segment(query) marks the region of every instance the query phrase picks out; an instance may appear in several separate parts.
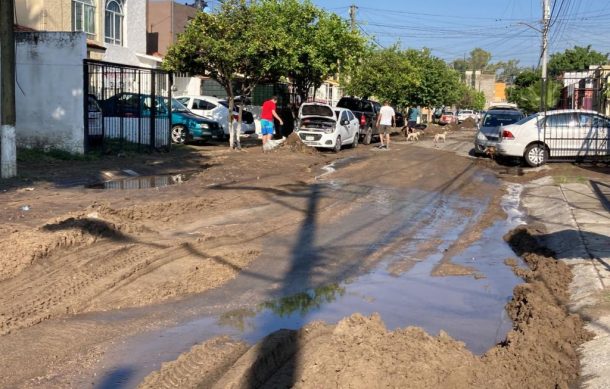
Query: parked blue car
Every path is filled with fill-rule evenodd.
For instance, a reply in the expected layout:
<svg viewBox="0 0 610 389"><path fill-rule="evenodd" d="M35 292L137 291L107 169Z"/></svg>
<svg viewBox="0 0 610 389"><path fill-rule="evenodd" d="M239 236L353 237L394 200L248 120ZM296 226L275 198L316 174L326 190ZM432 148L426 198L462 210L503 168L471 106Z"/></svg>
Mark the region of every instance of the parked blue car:
<svg viewBox="0 0 610 389"><path fill-rule="evenodd" d="M172 98L171 101L171 139L173 143L184 143L191 140L205 140L218 139L222 138L223 133L222 129L216 121L194 114L178 101ZM149 118L152 114L153 108L155 108L157 120L168 119L168 99L156 96L154 106L152 96L143 94L124 92L115 95L103 101L102 105L103 117L110 117L133 118Z"/></svg>

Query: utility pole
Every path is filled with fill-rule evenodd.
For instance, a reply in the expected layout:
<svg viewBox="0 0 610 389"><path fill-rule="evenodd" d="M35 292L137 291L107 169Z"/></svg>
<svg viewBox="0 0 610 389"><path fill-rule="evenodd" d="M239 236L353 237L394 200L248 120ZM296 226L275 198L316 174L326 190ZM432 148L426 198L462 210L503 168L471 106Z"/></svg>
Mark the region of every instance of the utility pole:
<svg viewBox="0 0 610 389"><path fill-rule="evenodd" d="M548 36L550 17L550 11L549 0L542 0L543 13L542 26L542 42L541 65L541 111L546 111L547 69L547 60L548 40Z"/></svg>
<svg viewBox="0 0 610 389"><path fill-rule="evenodd" d="M351 27L352 31L356 31L356 11L358 7L355 5L351 5L349 10L349 14L351 22Z"/></svg>
<svg viewBox="0 0 610 389"><path fill-rule="evenodd" d="M17 175L16 151L15 126L16 121L15 106L15 51L14 28L14 0L0 0L0 7L0 105L0 140L1 144L0 153L0 178L10 178Z"/></svg>

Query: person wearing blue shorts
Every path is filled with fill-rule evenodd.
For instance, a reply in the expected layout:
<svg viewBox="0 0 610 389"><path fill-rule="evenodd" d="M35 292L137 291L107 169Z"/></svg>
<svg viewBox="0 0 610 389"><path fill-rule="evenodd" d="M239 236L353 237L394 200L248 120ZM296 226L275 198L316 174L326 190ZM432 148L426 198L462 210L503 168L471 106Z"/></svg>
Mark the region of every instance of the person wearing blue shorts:
<svg viewBox="0 0 610 389"><path fill-rule="evenodd" d="M261 119L261 131L262 135L263 147L268 141L272 139L274 132L274 119L277 119L281 125L283 125L283 121L276 112L277 96L273 96L272 98L264 102L262 106Z"/></svg>

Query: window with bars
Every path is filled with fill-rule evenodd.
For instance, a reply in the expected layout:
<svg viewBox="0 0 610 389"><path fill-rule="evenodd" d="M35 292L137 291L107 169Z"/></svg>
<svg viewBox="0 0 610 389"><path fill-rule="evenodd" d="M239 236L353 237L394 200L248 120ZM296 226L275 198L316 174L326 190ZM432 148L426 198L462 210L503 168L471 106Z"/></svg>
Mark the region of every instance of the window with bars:
<svg viewBox="0 0 610 389"><path fill-rule="evenodd" d="M72 31L81 31L86 32L90 36L95 36L95 6L93 0L72 0Z"/></svg>
<svg viewBox="0 0 610 389"><path fill-rule="evenodd" d="M105 41L110 44L121 45L123 44L123 20L124 18L122 1L118 0L109 0L106 2L105 15Z"/></svg>

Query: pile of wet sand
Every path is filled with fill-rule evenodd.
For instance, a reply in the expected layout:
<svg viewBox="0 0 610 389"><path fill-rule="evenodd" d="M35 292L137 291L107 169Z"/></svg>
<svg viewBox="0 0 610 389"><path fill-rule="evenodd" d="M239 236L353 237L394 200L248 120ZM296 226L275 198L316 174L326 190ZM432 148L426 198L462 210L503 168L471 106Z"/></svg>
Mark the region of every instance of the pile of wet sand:
<svg viewBox="0 0 610 389"><path fill-rule="evenodd" d="M318 151L313 147L308 146L302 142L301 138L293 131L286 139L283 145L285 149L295 152L307 153L308 154L314 154Z"/></svg>
<svg viewBox="0 0 610 389"><path fill-rule="evenodd" d="M473 118L469 117L461 123L461 126L465 128L475 128L476 126L476 122Z"/></svg>
<svg viewBox="0 0 610 389"><path fill-rule="evenodd" d="M176 361L164 365L161 370L152 374L142 383L141 388L161 387L168 382L180 382L182 387L198 387L203 383L213 388L280 387L352 387L356 388L385 387L417 388L428 387L473 388L510 388L529 387L568 388L577 381L579 369L578 346L590 337L579 317L568 312L564 307L569 298L567 289L572 277L568 266L551 258L552 253L539 246L534 234L526 228L518 228L505 237L517 253L521 254L530 269L519 269L526 282L515 287L513 297L507 306L507 312L514 324L506 339L481 356L473 355L463 343L455 340L441 330L439 336L432 336L416 326L388 332L379 316L365 317L357 313L332 326L317 321L297 331L281 330L270 335L243 353L234 352L246 345L228 347L225 360L221 363L217 359L219 340L215 339L195 347ZM201 363L196 374L185 375L181 360L187 360L194 352ZM212 362L206 364L206 349Z"/></svg>

